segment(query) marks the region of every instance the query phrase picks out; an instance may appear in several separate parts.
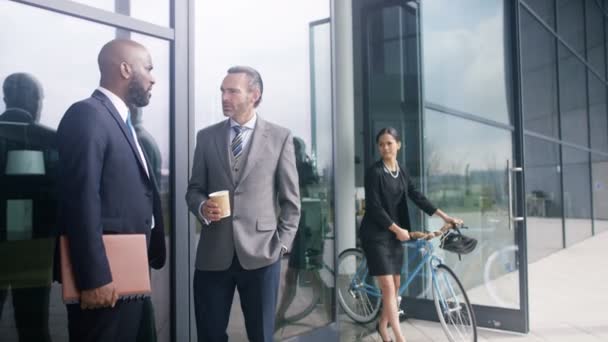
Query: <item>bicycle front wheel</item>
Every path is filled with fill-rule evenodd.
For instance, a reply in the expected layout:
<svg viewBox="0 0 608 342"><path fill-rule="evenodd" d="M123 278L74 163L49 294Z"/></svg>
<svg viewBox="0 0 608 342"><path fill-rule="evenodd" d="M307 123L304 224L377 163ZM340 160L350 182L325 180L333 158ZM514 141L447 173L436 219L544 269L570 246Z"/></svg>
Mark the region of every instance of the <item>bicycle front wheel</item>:
<svg viewBox="0 0 608 342"><path fill-rule="evenodd" d="M477 342L477 329L476 322L473 310L467 295L461 283L452 270L445 265L439 264L433 271L433 288L434 302L441 325L450 342Z"/></svg>
<svg viewBox="0 0 608 342"><path fill-rule="evenodd" d="M338 300L345 313L353 320L359 323L368 323L375 319L379 311L381 304L381 297L373 294L368 290L373 289L378 289L375 278L368 275L366 260L361 249L352 248L344 251L339 255L336 275L337 279L338 295Z"/></svg>

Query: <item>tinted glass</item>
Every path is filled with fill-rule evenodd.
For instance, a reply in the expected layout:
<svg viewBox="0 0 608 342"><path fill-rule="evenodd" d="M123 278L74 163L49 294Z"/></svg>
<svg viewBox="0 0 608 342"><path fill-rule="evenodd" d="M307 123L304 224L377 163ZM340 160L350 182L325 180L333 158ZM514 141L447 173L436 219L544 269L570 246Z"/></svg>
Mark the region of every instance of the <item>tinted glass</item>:
<svg viewBox="0 0 608 342"><path fill-rule="evenodd" d="M605 15L604 16L603 11L598 4L597 0L586 0L586 14L587 56L588 63L599 75L604 76L606 71L605 58L605 53L606 49L605 44L605 33L603 28Z"/></svg>
<svg viewBox="0 0 608 342"><path fill-rule="evenodd" d="M523 0L543 21L551 27L555 29L555 0Z"/></svg>
<svg viewBox="0 0 608 342"><path fill-rule="evenodd" d="M53 229L57 229L55 222L54 172L56 168L57 155L52 142L56 128L64 113L72 103L90 96L99 82L97 55L102 45L115 37L116 29L10 1L0 1L0 13L7 14L0 23L0 47L3 52L0 56L0 82L4 82L8 76L23 72L34 76L42 90L40 99L27 92L22 93L30 102L39 104L39 121L26 124L20 122L13 107L6 108L5 103L0 103L0 115L13 111L12 119L7 116L0 117L0 234L0 335L3 341L16 341L28 337L35 341L67 341L67 319L65 306L61 298L61 285L50 282L50 264L53 260L54 239L49 239ZM156 83L150 105L141 110L140 122L133 121L142 148L155 157L150 161L160 186L166 228L170 232L172 219L169 207L171 195L168 181L170 177L169 128L169 43L140 35L131 35L149 48L155 67L153 73ZM142 321L142 335L149 340L155 335L158 341L168 341L170 329L169 309L170 268L168 263L163 269L151 272L153 292L152 301L147 304L146 314L150 319L155 312L156 320ZM20 168L19 157L27 156L27 150L33 151L29 157L38 168L26 175ZM167 237L167 247L171 245Z"/></svg>
<svg viewBox="0 0 608 342"><path fill-rule="evenodd" d="M559 132L558 127L557 82L557 73L555 43L555 39L525 8L521 7L521 13L520 27L521 41L522 94L524 129L532 131L553 137L558 137Z"/></svg>
<svg viewBox="0 0 608 342"><path fill-rule="evenodd" d="M563 248L562 215L562 200L560 154L560 145L530 136L525 136L525 175L528 249L528 262L532 263L547 255Z"/></svg>
<svg viewBox="0 0 608 342"><path fill-rule="evenodd" d="M474 0L465 2L421 1L424 77L425 101L503 123L511 123L511 98L510 71L512 67L509 58L510 51L508 34L510 30L506 24L503 0Z"/></svg>
<svg viewBox="0 0 608 342"><path fill-rule="evenodd" d="M593 201L594 227L595 233L603 232L608 230L608 156L593 154L592 157L592 181Z"/></svg>
<svg viewBox="0 0 608 342"><path fill-rule="evenodd" d="M557 25L557 32L566 42L570 47L580 55L584 57L585 42L584 29L585 31L584 20L584 1L578 0L557 0L557 12L558 16Z"/></svg>
<svg viewBox="0 0 608 342"><path fill-rule="evenodd" d="M565 218L566 240L566 247L591 236L592 229L591 214L591 189L589 162L589 152L575 149L568 147L562 147L563 173L563 185L564 189L563 201Z"/></svg>
<svg viewBox="0 0 608 342"><path fill-rule="evenodd" d="M455 270L467 291L471 302L478 304L512 308L519 308L519 274L517 265L518 249L515 238L515 226L510 226L509 213L509 187L508 168L513 167L512 160L511 132L430 110L425 110L425 170L427 178L426 196L438 207L450 215L462 218L469 229L464 233L479 240L478 247L472 253L462 256L462 261L454 254L439 250L449 267ZM442 222L440 218L430 217L428 230L441 226ZM458 132L467 132L466 136Z"/></svg>
<svg viewBox="0 0 608 342"><path fill-rule="evenodd" d="M594 74L589 73L588 77L589 91L589 109L590 131L591 148L608 153L608 122L607 93L607 88L605 83L599 79Z"/></svg>
<svg viewBox="0 0 608 342"><path fill-rule="evenodd" d="M561 44L559 44L559 76L560 112L561 134L563 140L584 146L588 146L588 129L587 106L586 69L583 63Z"/></svg>

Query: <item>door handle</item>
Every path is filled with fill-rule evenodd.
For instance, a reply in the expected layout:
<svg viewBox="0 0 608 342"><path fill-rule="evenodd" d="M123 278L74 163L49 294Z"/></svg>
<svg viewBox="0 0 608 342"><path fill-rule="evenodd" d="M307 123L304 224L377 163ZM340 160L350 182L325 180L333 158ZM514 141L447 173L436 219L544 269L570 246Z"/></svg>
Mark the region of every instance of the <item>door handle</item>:
<svg viewBox="0 0 608 342"><path fill-rule="evenodd" d="M523 172L523 167L511 167L509 159L507 161L507 175L508 187L508 191L509 223L509 230L513 230L514 222L520 222L524 220L524 217L518 216L514 216L513 203L513 194L512 185L513 173L518 172Z"/></svg>

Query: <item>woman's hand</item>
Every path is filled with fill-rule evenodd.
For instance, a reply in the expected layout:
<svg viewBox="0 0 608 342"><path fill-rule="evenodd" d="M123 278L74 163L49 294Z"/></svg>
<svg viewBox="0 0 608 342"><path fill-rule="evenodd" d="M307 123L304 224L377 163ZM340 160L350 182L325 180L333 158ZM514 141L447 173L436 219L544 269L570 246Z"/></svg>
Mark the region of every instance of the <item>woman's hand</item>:
<svg viewBox="0 0 608 342"><path fill-rule="evenodd" d="M401 228L396 231L395 232L396 238L400 241L406 241L410 240L410 235L408 231L404 229Z"/></svg>
<svg viewBox="0 0 608 342"><path fill-rule="evenodd" d="M446 213L439 209L437 209L435 213L435 214L439 216L443 219L445 223L450 224L451 224L455 227L461 226L464 222L462 219L458 218L454 218L446 214Z"/></svg>
<svg viewBox="0 0 608 342"><path fill-rule="evenodd" d="M456 218L446 215L443 219L445 223L451 224L455 227L457 227L461 226L464 222L462 219L458 218Z"/></svg>

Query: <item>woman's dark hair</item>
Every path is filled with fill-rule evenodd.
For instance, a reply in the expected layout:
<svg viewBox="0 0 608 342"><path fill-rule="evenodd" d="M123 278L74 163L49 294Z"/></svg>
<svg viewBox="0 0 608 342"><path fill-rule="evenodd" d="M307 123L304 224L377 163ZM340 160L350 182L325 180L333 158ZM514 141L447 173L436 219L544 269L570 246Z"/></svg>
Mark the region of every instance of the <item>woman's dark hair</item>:
<svg viewBox="0 0 608 342"><path fill-rule="evenodd" d="M376 143L379 143L379 140L382 135L387 134L391 135L399 144L401 141L401 139L398 132L395 128L391 127L384 127L386 128L382 128L378 133L376 137Z"/></svg>

